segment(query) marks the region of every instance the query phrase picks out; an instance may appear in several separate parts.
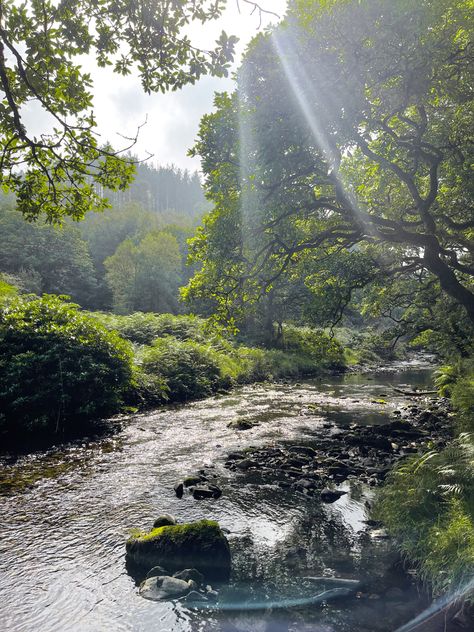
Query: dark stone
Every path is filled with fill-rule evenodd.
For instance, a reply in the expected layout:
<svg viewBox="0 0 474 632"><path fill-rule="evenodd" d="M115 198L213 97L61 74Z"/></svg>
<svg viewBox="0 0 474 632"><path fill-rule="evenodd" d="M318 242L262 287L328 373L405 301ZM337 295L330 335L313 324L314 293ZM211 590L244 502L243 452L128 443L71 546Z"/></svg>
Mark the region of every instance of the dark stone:
<svg viewBox="0 0 474 632"><path fill-rule="evenodd" d="M336 490L332 490L328 488L325 488L321 491L320 496L321 500L326 503L332 503L336 501L343 495L347 494L347 491Z"/></svg>
<svg viewBox="0 0 474 632"><path fill-rule="evenodd" d="M183 483L179 483L174 486L174 490L178 498L182 498L184 490L184 488Z"/></svg>
<svg viewBox="0 0 474 632"><path fill-rule="evenodd" d="M245 470L251 468L249 467L254 467L259 464L255 461L250 459L242 459L235 464L238 469L240 469Z"/></svg>
<svg viewBox="0 0 474 632"><path fill-rule="evenodd" d="M164 514L160 516L154 521L153 528L158 528L164 526L172 525L176 525L177 523L176 519L172 516L168 514Z"/></svg>
<svg viewBox="0 0 474 632"><path fill-rule="evenodd" d="M153 577L163 576L167 576L169 574L168 571L161 566L154 566L146 575L146 579Z"/></svg>
<svg viewBox="0 0 474 632"><path fill-rule="evenodd" d="M288 449L290 453L291 452L294 452L306 455L306 456L313 457L317 455L317 452L313 448L305 446L292 446Z"/></svg>
<svg viewBox="0 0 474 632"><path fill-rule="evenodd" d="M189 476L184 479L183 482L184 487L189 487L201 483L203 479L203 475L196 475L194 476Z"/></svg>
<svg viewBox="0 0 474 632"><path fill-rule="evenodd" d="M206 486L200 486L194 488L192 494L194 499L199 500L211 498L215 498L215 499L219 498L222 494L222 490L218 487L214 485L210 485Z"/></svg>

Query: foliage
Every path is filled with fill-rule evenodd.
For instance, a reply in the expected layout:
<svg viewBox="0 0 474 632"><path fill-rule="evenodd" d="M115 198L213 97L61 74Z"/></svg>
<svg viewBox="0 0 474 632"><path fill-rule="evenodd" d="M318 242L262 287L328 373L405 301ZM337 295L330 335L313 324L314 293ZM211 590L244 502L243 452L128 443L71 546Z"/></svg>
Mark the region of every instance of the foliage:
<svg viewBox="0 0 474 632"><path fill-rule="evenodd" d="M139 243L135 245L132 240L123 241L112 256L105 260L104 265L106 269L106 279L112 291L114 310L120 313L129 313L137 310L161 312L177 311L178 290L182 264L178 243L174 236L164 231L156 231L147 233Z"/></svg>
<svg viewBox="0 0 474 632"><path fill-rule="evenodd" d="M474 322L472 192L470 131L472 127L472 51L468 44L472 31L472 13L469 0L424 0L415 4L402 0L341 0L322 3L292 2L285 24L253 41L238 73L235 93L216 95L214 112L203 117L193 154L201 156L207 195L215 206L192 242L191 257L203 266L184 291L188 300L211 300L227 316L233 316L255 299L278 287L280 280L302 276L320 299L315 312L339 314L355 293L370 283L378 283L378 292L404 278L413 286L402 302L408 310L418 297L431 307L430 290L449 299L469 321Z"/></svg>
<svg viewBox="0 0 474 632"><path fill-rule="evenodd" d="M81 312L76 305L64 302L60 297L46 295L40 299L26 296L10 301L0 309L0 432L19 436L27 432L57 435L85 422L115 413L119 410L123 391L129 386L132 374L132 354L130 346L116 334L108 331L94 319Z"/></svg>
<svg viewBox="0 0 474 632"><path fill-rule="evenodd" d="M319 366L334 367L343 366L344 362L343 357L343 349L340 343L323 331L307 328L290 326L286 326L280 344L284 350L308 356L313 362Z"/></svg>
<svg viewBox="0 0 474 632"><path fill-rule="evenodd" d="M462 594L472 579L474 564L474 437L470 434L462 434L441 452L433 451L410 459L391 473L379 497L375 514L382 519L400 542L403 550L412 560L418 562L423 577L431 582L438 593L445 591Z"/></svg>
<svg viewBox="0 0 474 632"><path fill-rule="evenodd" d="M18 288L11 282L12 280L10 277L0 273L0 301L8 300L18 295Z"/></svg>
<svg viewBox="0 0 474 632"><path fill-rule="evenodd" d="M108 203L99 195L102 189L116 190L126 188L133 176L133 160L122 158L111 147L99 145L92 102L92 79L80 66L85 55L95 55L97 66L109 66L121 76L137 71L146 93L176 89L196 81L203 75L225 75L233 54L236 38L222 33L213 50L198 50L184 32L190 22L205 23L220 16L225 3L219 0L169 2L165 0L130 2L126 0L86 0L57 2L37 0L27 3L5 0L2 4L2 23L0 31L0 85L5 96L0 110L1 146L1 176L3 188L16 193L18 208L28 218L32 219L42 214L51 222L60 223L65 215L80 220L90 209L103 209ZM41 119L50 122L38 136L28 129L22 114L26 105Z"/></svg>
<svg viewBox="0 0 474 632"><path fill-rule="evenodd" d="M193 315L180 315L147 313L137 312L127 316L93 313L108 329L116 330L123 337L136 344L149 345L158 337L171 336L181 340L192 339L196 341L205 341L206 321Z"/></svg>
<svg viewBox="0 0 474 632"><path fill-rule="evenodd" d="M22 287L25 291L40 294L44 293L69 295L84 307L91 307L96 297L97 285L94 268L88 249L77 228L67 225L59 228L48 225L40 221L33 223L26 222L14 208L14 201L6 197L2 197L0 211L0 232L2 236L2 246L0 250L0 269L19 278Z"/></svg>
<svg viewBox="0 0 474 632"><path fill-rule="evenodd" d="M151 347L144 352L141 363L144 372L163 378L167 385L169 399L173 401L183 401L205 397L222 388L230 387L230 380L222 373L219 358L220 353L206 345L191 341L181 341L173 337L157 338Z"/></svg>

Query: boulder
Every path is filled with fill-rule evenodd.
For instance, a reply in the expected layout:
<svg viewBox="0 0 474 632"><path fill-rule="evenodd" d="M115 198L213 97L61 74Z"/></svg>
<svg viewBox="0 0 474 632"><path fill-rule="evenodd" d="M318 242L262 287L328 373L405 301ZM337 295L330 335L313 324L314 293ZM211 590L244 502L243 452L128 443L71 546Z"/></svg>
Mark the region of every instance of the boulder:
<svg viewBox="0 0 474 632"><path fill-rule="evenodd" d="M153 528L158 528L163 526L176 525L177 523L176 519L174 517L169 514L164 514L160 516L154 521Z"/></svg>
<svg viewBox="0 0 474 632"><path fill-rule="evenodd" d="M178 499L182 498L184 492L184 488L183 483L179 483L174 486L174 490L177 497Z"/></svg>
<svg viewBox="0 0 474 632"><path fill-rule="evenodd" d="M183 482L184 487L190 487L196 485L197 485L203 481L203 476L201 475L196 475L194 476L189 476L184 479Z"/></svg>
<svg viewBox="0 0 474 632"><path fill-rule="evenodd" d="M321 500L326 503L332 503L339 499L343 495L348 493L340 490L332 490L328 488L325 488L321 491L320 496Z"/></svg>
<svg viewBox="0 0 474 632"><path fill-rule="evenodd" d="M154 577L162 576L166 576L168 575L168 571L161 566L155 566L150 570L148 571L146 575L146 579Z"/></svg>
<svg viewBox="0 0 474 632"><path fill-rule="evenodd" d="M215 499L219 498L222 494L222 490L218 486L214 485L207 485L205 486L201 485L194 488L192 493L194 499L199 500L210 498L215 498Z"/></svg>
<svg viewBox="0 0 474 632"><path fill-rule="evenodd" d="M195 582L199 586L204 583L204 577L200 572L193 568L191 569L185 569L174 574L174 577L185 581L189 581L191 580Z"/></svg>
<svg viewBox="0 0 474 632"><path fill-rule="evenodd" d="M139 594L146 599L158 601L160 600L177 598L189 593L193 585L189 582L169 576L159 576L157 577L151 577L143 581L139 589Z"/></svg>
<svg viewBox="0 0 474 632"><path fill-rule="evenodd" d="M166 526L154 529L148 533L140 534L129 539L126 545L127 561L146 572L153 567L157 565L163 566L173 572L193 568L210 580L227 581L230 575L231 565L231 557L229 543L216 521L202 520L197 522Z"/></svg>

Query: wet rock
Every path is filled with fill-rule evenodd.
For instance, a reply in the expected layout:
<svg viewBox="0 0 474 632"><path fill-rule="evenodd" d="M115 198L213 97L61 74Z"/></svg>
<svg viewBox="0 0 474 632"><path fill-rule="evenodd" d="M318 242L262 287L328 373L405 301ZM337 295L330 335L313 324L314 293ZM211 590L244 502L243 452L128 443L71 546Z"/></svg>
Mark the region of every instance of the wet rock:
<svg viewBox="0 0 474 632"><path fill-rule="evenodd" d="M315 480L301 479L295 482L295 484L296 488L307 489L313 489L317 486L316 485L314 481Z"/></svg>
<svg viewBox="0 0 474 632"><path fill-rule="evenodd" d="M169 514L163 514L156 519L153 524L153 528L158 528L164 526L172 525L176 525L177 523L176 518L173 516Z"/></svg>
<svg viewBox="0 0 474 632"><path fill-rule="evenodd" d="M336 501L343 495L347 494L347 491L337 490L333 490L328 488L324 488L320 493L320 497L323 502L328 503L332 503Z"/></svg>
<svg viewBox="0 0 474 632"><path fill-rule="evenodd" d="M163 566L173 572L189 568L194 568L207 578L225 581L229 578L231 566L231 557L229 544L217 522L206 520L196 522L162 527L129 539L126 544L127 563L146 571L157 565Z"/></svg>
<svg viewBox="0 0 474 632"><path fill-rule="evenodd" d="M218 499L222 494L222 490L218 486L214 485L209 485L207 486L203 486L195 487L192 492L193 498L197 500L207 499L211 498Z"/></svg>
<svg viewBox="0 0 474 632"><path fill-rule="evenodd" d="M257 425L253 422L248 420L242 419L240 420L236 420L232 421L227 424L227 427L230 428L237 430L246 430L250 429L255 425Z"/></svg>
<svg viewBox="0 0 474 632"><path fill-rule="evenodd" d="M179 483L174 486L174 490L177 497L177 498L181 499L183 495L184 491L184 488L183 483Z"/></svg>
<svg viewBox="0 0 474 632"><path fill-rule="evenodd" d="M176 573L174 573L173 577L180 579L184 581L188 581L192 580L199 586L203 585L204 581L204 577L197 569L191 568L193 569L185 569Z"/></svg>
<svg viewBox="0 0 474 632"><path fill-rule="evenodd" d="M227 457L228 460L231 461L240 460L244 458L245 457L244 453L240 452L231 452Z"/></svg>
<svg viewBox="0 0 474 632"><path fill-rule="evenodd" d="M186 477L183 481L183 485L185 488L193 486L198 484L202 482L204 476L200 475L196 475L194 476L190 476Z"/></svg>
<svg viewBox="0 0 474 632"><path fill-rule="evenodd" d="M176 598L189 593L191 587L189 582L168 576L160 576L156 577L151 577L143 581L139 589L139 594L146 599L157 601Z"/></svg>
<svg viewBox="0 0 474 632"><path fill-rule="evenodd" d="M243 459L241 460L236 462L235 466L239 469L244 470L246 470L250 468L250 467L254 467L258 465L259 464L255 461L251 459Z"/></svg>
<svg viewBox="0 0 474 632"><path fill-rule="evenodd" d="M310 447L306 446L290 446L288 450L295 453L303 454L310 457L315 457L317 454L316 450Z"/></svg>

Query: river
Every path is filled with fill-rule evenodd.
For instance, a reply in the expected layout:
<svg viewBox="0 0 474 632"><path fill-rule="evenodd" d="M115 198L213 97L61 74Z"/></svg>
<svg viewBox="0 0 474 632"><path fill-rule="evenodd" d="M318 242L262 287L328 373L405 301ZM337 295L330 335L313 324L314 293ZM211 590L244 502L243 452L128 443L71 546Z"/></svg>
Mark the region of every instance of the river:
<svg viewBox="0 0 474 632"><path fill-rule="evenodd" d="M249 473L236 473L224 468L227 453L253 446L303 444L311 446L316 430L325 424L343 432L352 423L383 424L394 410L407 404L403 395L394 392L392 386L430 388L432 368L422 361L390 366L374 374L348 374L301 382L251 385L206 400L122 419L116 434L17 457L6 455L0 461L0 514L3 520L0 547L0 630L16 632L224 631L232 632L288 630L330 632L389 632L425 607L426 597L415 583L405 584L388 594L372 594L322 607L273 609L272 613L235 607L232 611L196 612L173 602L154 603L139 597L136 584L125 568L125 542L132 527L149 528L158 515L169 512L183 522L212 517L228 530L233 556L232 598L235 603L263 599L270 594L286 604L317 589L304 577L325 575L352 578L370 575L386 578L396 558L392 542L379 533L367 531L366 514L374 490L355 479L342 484L348 494L329 506L273 484L255 486ZM218 499L196 501L191 497L175 498L174 483L202 468L214 471L224 494ZM256 423L245 432L228 427L229 422L243 419Z"/></svg>

